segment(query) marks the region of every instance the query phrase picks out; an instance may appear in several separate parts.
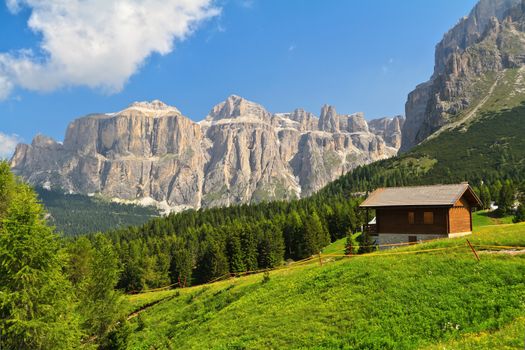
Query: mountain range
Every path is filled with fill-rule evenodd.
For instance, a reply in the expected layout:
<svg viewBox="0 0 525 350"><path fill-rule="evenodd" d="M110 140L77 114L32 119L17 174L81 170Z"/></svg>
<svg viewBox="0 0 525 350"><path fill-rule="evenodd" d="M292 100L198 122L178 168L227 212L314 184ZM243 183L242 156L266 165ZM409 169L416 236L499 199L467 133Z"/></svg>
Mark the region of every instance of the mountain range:
<svg viewBox="0 0 525 350"><path fill-rule="evenodd" d="M323 106L319 117L299 108L290 113L270 113L261 105L234 95L214 107L203 121L197 123L182 115L178 109L158 101L134 103L118 113L92 114L75 120L68 126L63 144L43 135L36 136L30 145L19 144L11 160L11 166L14 172L33 185L72 193L97 194L120 201L156 205L167 211L265 201L294 199L311 194L355 167L395 155L401 144L401 129L404 123L404 117L383 118L367 122L362 113L341 115L331 106Z"/></svg>

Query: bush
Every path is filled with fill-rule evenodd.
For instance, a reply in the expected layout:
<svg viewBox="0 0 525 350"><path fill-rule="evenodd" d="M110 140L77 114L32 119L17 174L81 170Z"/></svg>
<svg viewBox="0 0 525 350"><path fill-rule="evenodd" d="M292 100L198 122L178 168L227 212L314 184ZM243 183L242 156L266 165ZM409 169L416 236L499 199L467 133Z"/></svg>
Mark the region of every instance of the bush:
<svg viewBox="0 0 525 350"><path fill-rule="evenodd" d="M513 222L516 223L525 221L525 206L524 204L520 204L517 209L517 210L513 219Z"/></svg>

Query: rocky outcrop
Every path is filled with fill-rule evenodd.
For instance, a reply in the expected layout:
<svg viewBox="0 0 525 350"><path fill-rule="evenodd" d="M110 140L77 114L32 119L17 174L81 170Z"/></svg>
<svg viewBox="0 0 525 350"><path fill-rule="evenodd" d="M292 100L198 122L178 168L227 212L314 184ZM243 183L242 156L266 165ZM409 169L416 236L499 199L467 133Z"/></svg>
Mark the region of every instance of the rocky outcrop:
<svg viewBox="0 0 525 350"><path fill-rule="evenodd" d="M153 203L175 210L294 198L310 194L354 167L395 155L399 146L399 131L404 119L400 117L371 121L369 125L362 114L338 115L333 106L323 106L320 118L301 109L288 113L272 114L260 105L237 96L230 96L227 100L215 106L203 121L196 123L181 114L179 110L159 101L136 103L117 113L89 115L71 122L67 129L63 144L41 135L35 137L31 145L19 144L11 161L12 170L32 184L83 194L97 193L120 200Z"/></svg>
<svg viewBox="0 0 525 350"><path fill-rule="evenodd" d="M436 47L434 72L429 81L419 85L409 95L405 106L406 122L403 127L403 139L400 151L407 151L450 122L464 111L477 103L488 90L488 86L497 78L497 73L509 68L519 67L525 65L525 41L524 18L525 0L481 0L467 17L462 18L457 25L448 32Z"/></svg>
<svg viewBox="0 0 525 350"><path fill-rule="evenodd" d="M371 132L382 137L388 147L389 146L395 148L400 148L402 139L402 133L401 131L403 127L406 119L402 116L396 116L392 118L387 117L373 120L368 123L368 126Z"/></svg>

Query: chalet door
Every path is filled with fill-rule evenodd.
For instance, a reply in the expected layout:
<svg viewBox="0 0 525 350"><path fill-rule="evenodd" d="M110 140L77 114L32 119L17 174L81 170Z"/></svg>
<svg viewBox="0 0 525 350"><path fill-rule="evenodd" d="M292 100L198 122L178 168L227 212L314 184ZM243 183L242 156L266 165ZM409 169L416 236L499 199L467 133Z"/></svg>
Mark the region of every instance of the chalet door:
<svg viewBox="0 0 525 350"><path fill-rule="evenodd" d="M408 241L410 244L414 244L417 243L417 236L408 236Z"/></svg>

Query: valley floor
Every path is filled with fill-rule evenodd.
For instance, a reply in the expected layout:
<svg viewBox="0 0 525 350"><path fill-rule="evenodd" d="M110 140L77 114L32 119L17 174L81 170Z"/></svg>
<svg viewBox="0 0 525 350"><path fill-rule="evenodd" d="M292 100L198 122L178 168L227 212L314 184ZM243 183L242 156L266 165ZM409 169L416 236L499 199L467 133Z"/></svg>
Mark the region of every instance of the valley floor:
<svg viewBox="0 0 525 350"><path fill-rule="evenodd" d="M133 330L128 348L136 349L343 349L522 349L525 329L525 254L492 254L500 250L510 251L525 249L525 224L480 226L472 236L467 237L478 250L480 258L479 263L466 244L465 238L442 240L349 258L335 257L340 249L342 241L325 249L322 267L317 259L272 272L266 281L262 274L253 275L190 288L153 292L129 296L130 313L154 302L161 301L130 318Z"/></svg>

